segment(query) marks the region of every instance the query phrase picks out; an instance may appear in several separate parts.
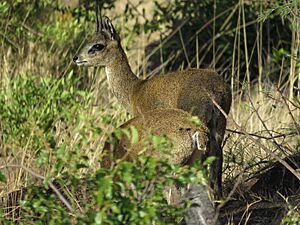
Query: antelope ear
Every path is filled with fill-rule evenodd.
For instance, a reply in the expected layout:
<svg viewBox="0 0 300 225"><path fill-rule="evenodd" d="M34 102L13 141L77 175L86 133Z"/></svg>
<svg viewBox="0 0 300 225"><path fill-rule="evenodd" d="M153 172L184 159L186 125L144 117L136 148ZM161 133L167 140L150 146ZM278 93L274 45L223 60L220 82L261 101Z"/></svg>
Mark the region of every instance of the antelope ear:
<svg viewBox="0 0 300 225"><path fill-rule="evenodd" d="M104 26L105 28L109 33L111 35L111 39L120 42L120 38L111 22L109 18L105 16L104 19Z"/></svg>

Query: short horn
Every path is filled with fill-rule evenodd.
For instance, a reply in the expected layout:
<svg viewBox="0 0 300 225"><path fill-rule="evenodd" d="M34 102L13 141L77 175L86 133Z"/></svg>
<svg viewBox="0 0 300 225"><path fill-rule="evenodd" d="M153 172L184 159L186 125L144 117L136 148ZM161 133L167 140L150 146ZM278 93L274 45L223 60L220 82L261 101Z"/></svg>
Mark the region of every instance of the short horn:
<svg viewBox="0 0 300 225"><path fill-rule="evenodd" d="M100 32L102 29L102 25L101 12L100 15L100 22L99 19L99 10L100 12L99 0L96 0L95 12L96 16L96 32Z"/></svg>

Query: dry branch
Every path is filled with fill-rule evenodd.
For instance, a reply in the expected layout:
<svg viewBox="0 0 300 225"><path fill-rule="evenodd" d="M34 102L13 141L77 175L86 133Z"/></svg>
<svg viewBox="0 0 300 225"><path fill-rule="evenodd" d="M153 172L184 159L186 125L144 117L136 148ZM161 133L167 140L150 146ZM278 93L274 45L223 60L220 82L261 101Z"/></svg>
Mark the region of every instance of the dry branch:
<svg viewBox="0 0 300 225"><path fill-rule="evenodd" d="M73 212L75 211L71 204L68 201L60 192L56 186L49 180L47 178L47 182L50 188L56 193L58 197L64 204L69 210L69 211ZM11 165L7 165L3 166L0 167L0 170L2 170L6 168L18 168L22 169L30 174L35 177L44 180L42 181L46 181L46 177L43 176L33 171L33 170L22 165L18 165L12 164Z"/></svg>

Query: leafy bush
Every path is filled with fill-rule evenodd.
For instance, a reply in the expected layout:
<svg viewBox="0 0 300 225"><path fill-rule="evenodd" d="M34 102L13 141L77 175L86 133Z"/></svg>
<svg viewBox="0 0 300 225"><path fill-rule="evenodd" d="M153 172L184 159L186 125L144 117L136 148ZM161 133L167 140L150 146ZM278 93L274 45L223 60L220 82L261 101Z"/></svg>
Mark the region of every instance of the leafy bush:
<svg viewBox="0 0 300 225"><path fill-rule="evenodd" d="M90 175L86 174L83 180L77 179L70 174L63 180L56 180L69 189L67 194L66 188L63 193L72 201L75 208L80 204L81 210L77 209L76 213L70 214L62 205L62 203L57 204L57 197L46 189L33 187L29 189L30 193L26 200L22 202L22 210L21 214L26 224L30 221L25 218L35 218L33 224L42 224L47 220L49 224L70 224L75 221L79 224L177 224L182 220L185 203L181 207L169 205L165 198L164 192L166 188L175 184L180 188L186 187L186 184L195 183L195 180L203 179L203 175L197 166L191 169L185 167L175 166L170 166L167 162L159 161L155 159L143 157L134 162L119 162L113 170L98 169L95 175Z"/></svg>
<svg viewBox="0 0 300 225"><path fill-rule="evenodd" d="M198 164L191 168L172 165L165 161L152 158L141 157L131 162L122 161L116 162L114 167L110 169L101 168L101 154L93 163L99 167L90 168L89 164L93 161L85 150L96 139L103 138L102 129L93 123L93 116L89 117L91 106L91 95L76 88L77 79L75 79L72 72L66 77L58 80L51 78L24 75L8 83L0 92L0 116L3 133L1 142L9 147L7 154L14 158L19 158L25 149L35 161L35 166L31 165L26 171L33 176L29 181L28 187L24 189L24 197L18 197L12 205L20 204L21 209L14 212L21 217L13 222L24 224L44 224L47 220L47 224L111 224L172 224L176 224L182 219L184 210L188 203L177 206L169 205L164 194L166 187L175 186L179 189L183 189L189 184L200 183L205 180L204 170ZM149 137L150 144L159 150L164 151L167 143L165 138ZM10 223L10 216L15 215L13 211L7 211L1 221L5 223ZM116 123L103 112L101 121L110 125ZM64 124L64 132L69 134L57 134L58 124ZM62 195L75 211L70 210L61 200ZM38 168L40 176L30 172L32 168ZM139 136L134 132L126 134L135 139ZM9 182L1 172L0 181ZM76 138L72 136L72 130L75 130ZM32 180L41 179L33 185ZM58 189L58 193L54 191L53 186ZM21 152L15 149L23 149ZM3 165L2 170L7 165Z"/></svg>

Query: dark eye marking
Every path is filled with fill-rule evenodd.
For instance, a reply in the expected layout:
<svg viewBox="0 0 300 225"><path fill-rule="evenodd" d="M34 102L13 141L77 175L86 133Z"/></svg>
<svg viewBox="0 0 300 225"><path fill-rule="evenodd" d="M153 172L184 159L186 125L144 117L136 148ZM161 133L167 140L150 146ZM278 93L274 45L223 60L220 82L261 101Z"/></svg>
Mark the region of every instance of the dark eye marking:
<svg viewBox="0 0 300 225"><path fill-rule="evenodd" d="M93 45L88 51L88 54L93 54L97 51L99 51L103 50L105 46L101 44L97 44Z"/></svg>
<svg viewBox="0 0 300 225"><path fill-rule="evenodd" d="M103 49L104 49L105 46L101 44L95 44L93 47L95 50L100 51Z"/></svg>

